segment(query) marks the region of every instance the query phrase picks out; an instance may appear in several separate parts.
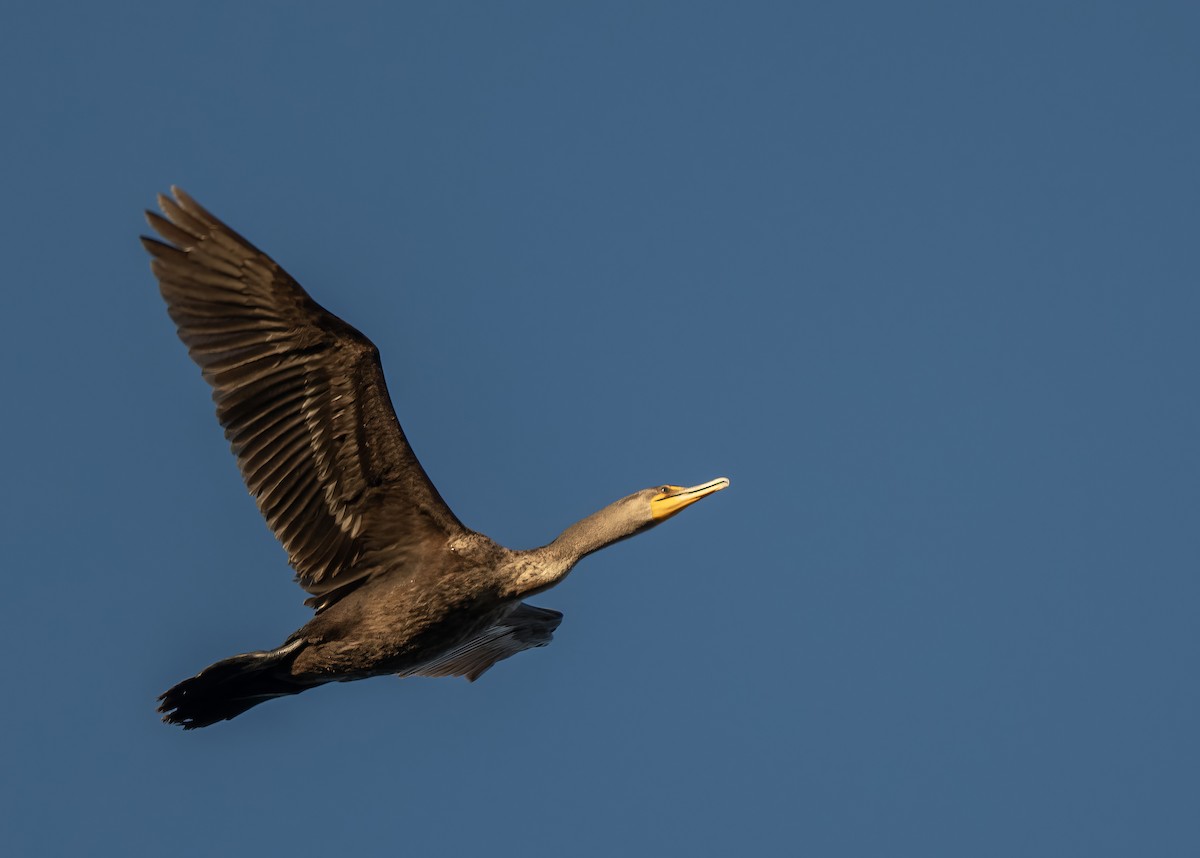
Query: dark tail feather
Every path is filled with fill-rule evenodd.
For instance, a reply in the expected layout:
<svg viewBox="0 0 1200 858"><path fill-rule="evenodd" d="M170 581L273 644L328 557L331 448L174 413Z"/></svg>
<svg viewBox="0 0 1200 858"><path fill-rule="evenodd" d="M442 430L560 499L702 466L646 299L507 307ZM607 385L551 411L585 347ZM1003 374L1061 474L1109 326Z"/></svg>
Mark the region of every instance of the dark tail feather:
<svg viewBox="0 0 1200 858"><path fill-rule="evenodd" d="M314 685L298 682L289 675L289 667L303 645L303 640L296 640L273 651L241 654L215 663L193 677L179 683L160 696L158 711L164 713L163 722L181 725L185 730L208 726L219 721L231 719L260 703L273 698L300 693Z"/></svg>

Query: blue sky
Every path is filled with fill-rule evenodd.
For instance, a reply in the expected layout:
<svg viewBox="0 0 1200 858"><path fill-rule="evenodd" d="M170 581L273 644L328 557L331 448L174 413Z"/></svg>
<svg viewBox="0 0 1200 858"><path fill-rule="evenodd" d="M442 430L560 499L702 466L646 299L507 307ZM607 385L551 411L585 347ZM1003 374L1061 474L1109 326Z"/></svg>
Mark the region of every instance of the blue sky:
<svg viewBox="0 0 1200 858"><path fill-rule="evenodd" d="M1194 4L678 3L214 4L28 7L8 12L0 39L0 218L5 256L6 473L2 523L6 561L0 834L21 855L449 854L942 856L1195 855L1199 851L1200 459L1200 241L1200 14ZM176 182L279 261L321 301L378 343L399 415L424 466L464 522L515 548L543 544L574 520L641 486L730 476L733 487L656 530L587 559L565 584L534 601L566 613L554 644L503 663L480 681L380 679L324 688L190 735L158 723L155 695L219 657L276 645L308 615L280 551L241 484L199 375L175 337L136 238L155 193Z"/></svg>

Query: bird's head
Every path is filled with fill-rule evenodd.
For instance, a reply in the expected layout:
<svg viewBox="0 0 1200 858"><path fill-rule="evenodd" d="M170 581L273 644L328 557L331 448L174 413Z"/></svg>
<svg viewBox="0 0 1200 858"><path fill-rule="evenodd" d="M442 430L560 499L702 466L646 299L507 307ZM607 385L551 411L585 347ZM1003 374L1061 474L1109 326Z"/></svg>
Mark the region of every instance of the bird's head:
<svg viewBox="0 0 1200 858"><path fill-rule="evenodd" d="M641 494L648 498L650 522L656 524L666 520L701 499L729 486L731 482L726 478L718 478L699 485L688 487L665 485L644 490Z"/></svg>
<svg viewBox="0 0 1200 858"><path fill-rule="evenodd" d="M606 523L622 538L640 533L653 527L674 516L697 501L729 486L730 482L727 478L718 478L696 486L688 487L672 485L662 485L644 489L618 501L599 514L607 519Z"/></svg>
<svg viewBox="0 0 1200 858"><path fill-rule="evenodd" d="M566 529L552 544L553 549L568 559L567 568L586 555L647 530L666 520L697 501L728 486L729 479L718 478L693 487L662 485L638 491L615 502Z"/></svg>

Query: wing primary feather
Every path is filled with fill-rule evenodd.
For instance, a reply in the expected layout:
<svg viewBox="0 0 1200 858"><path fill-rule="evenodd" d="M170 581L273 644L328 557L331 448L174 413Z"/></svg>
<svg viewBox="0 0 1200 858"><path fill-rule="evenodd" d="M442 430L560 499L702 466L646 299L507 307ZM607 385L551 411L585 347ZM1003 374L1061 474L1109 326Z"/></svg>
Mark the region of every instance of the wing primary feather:
<svg viewBox="0 0 1200 858"><path fill-rule="evenodd" d="M213 390L216 410L247 486L272 529L287 550L298 581L318 599L311 600L320 610L380 571L379 558L399 544L412 545L424 539L445 546L448 537L466 532L425 475L394 416L375 346L355 328L322 308L274 261L179 188L172 188L172 196L157 197L162 214L147 211L146 220L154 235L141 238L177 332Z"/></svg>

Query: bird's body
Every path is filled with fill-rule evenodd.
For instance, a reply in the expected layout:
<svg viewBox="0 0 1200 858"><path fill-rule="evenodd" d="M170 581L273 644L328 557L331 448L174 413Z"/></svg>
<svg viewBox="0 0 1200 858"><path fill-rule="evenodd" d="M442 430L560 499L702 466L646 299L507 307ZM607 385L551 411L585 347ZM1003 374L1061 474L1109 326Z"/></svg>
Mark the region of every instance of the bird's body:
<svg viewBox="0 0 1200 858"><path fill-rule="evenodd" d="M445 652L477 634L520 604L504 595L500 579L513 554L484 539L463 554L446 551L431 562L418 560L353 591L314 617L295 634L307 643L296 659L295 669L300 675L341 679L418 671L431 654ZM362 629L387 630L386 634L361 635Z"/></svg>
<svg viewBox="0 0 1200 858"><path fill-rule="evenodd" d="M161 697L164 719L190 729L230 718L265 700L297 693L321 684L384 675L465 676L473 681L500 659L549 642L562 614L526 604L523 599L558 584L585 555L646 529L729 483L722 478L691 488L661 486L634 493L571 526L549 545L526 551L511 550L464 526L445 504L416 459L394 414L374 345L357 330L321 308L275 262L175 188L173 198L158 198L167 219L148 213L149 224L170 244L143 238L178 333L213 389L218 414L247 485L268 523L283 544L315 616L275 650L240 655L220 661L169 690Z"/></svg>

